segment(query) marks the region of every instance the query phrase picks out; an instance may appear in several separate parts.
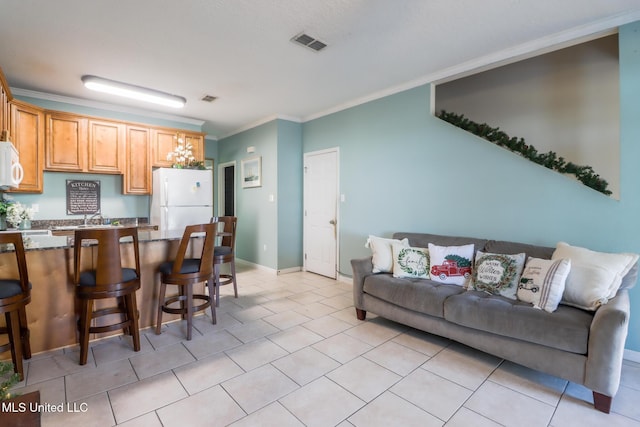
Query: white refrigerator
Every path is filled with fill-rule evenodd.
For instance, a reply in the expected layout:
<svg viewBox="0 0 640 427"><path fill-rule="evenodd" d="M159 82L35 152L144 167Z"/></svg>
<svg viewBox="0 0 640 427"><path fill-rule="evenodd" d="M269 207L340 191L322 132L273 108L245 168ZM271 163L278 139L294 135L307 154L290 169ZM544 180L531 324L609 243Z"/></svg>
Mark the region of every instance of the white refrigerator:
<svg viewBox="0 0 640 427"><path fill-rule="evenodd" d="M208 223L213 215L213 175L211 170L176 169L172 168L161 168L153 171L153 182L150 213L150 221L152 225L157 225L160 230L184 230L186 225Z"/></svg>

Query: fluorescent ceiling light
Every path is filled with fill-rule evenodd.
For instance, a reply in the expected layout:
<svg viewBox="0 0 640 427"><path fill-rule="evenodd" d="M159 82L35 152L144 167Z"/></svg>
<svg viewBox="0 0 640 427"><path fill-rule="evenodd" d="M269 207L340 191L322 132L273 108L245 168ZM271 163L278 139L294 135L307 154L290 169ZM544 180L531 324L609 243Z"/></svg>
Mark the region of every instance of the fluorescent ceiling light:
<svg viewBox="0 0 640 427"><path fill-rule="evenodd" d="M102 78L90 75L82 76L82 82L88 89L152 103L175 108L183 108L187 100L182 97L155 90Z"/></svg>

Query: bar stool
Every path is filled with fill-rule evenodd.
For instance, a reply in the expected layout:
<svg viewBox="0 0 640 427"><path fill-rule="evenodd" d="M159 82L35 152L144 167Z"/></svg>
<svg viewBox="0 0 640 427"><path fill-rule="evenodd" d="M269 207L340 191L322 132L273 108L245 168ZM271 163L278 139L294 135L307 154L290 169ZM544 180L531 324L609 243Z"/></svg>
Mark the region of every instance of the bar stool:
<svg viewBox="0 0 640 427"><path fill-rule="evenodd" d="M140 287L140 264L137 227L125 228L112 227L108 228L75 230L74 255L75 264L74 275L75 293L80 305L80 313L78 323L80 350L80 365L86 364L89 346L89 334L94 333L102 333L122 329L125 334L132 336L134 352L140 351L140 338L138 326L138 313L136 299L136 292ZM125 267L122 254L129 246L120 242L124 238L131 238L134 261L134 266ZM102 323L92 327L92 320L111 315L119 315L118 322L106 324ZM93 310L95 301L116 298L117 305ZM86 241L91 241L88 246L82 243ZM89 253L91 257L87 265ZM89 264L90 268L82 268ZM91 244L97 242L97 246Z"/></svg>
<svg viewBox="0 0 640 427"><path fill-rule="evenodd" d="M162 313L181 314L182 318L187 320L187 340L191 340L192 334L192 322L194 313L211 307L212 324L216 324L215 304L212 304L214 291L213 256L217 221L207 224L190 225L185 228L175 259L162 263L159 267L161 278L158 300L158 304L156 328L156 334L161 334ZM187 250L191 242L191 236L196 233L204 233L204 240L200 257L192 258L187 258ZM209 290L209 295L193 293L193 285L205 281ZM178 295L166 297L166 285L173 285L178 286L179 291ZM194 300L204 301L198 305L194 305ZM179 307L175 307L175 303L179 303Z"/></svg>
<svg viewBox="0 0 640 427"><path fill-rule="evenodd" d="M215 246L214 257L214 263L216 298L216 306L219 306L220 290L220 286L233 284L235 298L238 298L235 264L235 246L237 222L237 217L231 216L224 216L220 217L212 217L211 222L218 222L224 225L221 231L218 231L217 236L222 238L220 245ZM230 274L220 274L220 266L229 263L230 269Z"/></svg>
<svg viewBox="0 0 640 427"><path fill-rule="evenodd" d="M0 346L0 353L10 349L15 372L19 374L20 380L24 380L23 358L31 359L30 335L26 315L26 306L31 300L31 283L29 283L25 252L21 233L0 233L0 244L12 244L14 250L19 278L6 278L0 279L0 313L5 313L6 327L0 329L0 333L8 334L9 340L8 344Z"/></svg>

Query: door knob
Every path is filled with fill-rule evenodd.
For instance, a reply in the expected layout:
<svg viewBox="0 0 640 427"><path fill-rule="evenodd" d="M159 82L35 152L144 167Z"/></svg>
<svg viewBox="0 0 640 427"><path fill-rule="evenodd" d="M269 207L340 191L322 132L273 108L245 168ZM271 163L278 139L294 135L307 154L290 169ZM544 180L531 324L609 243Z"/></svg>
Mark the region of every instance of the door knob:
<svg viewBox="0 0 640 427"><path fill-rule="evenodd" d="M336 221L335 220L331 220L328 222L332 225L335 225L336 223Z"/></svg>

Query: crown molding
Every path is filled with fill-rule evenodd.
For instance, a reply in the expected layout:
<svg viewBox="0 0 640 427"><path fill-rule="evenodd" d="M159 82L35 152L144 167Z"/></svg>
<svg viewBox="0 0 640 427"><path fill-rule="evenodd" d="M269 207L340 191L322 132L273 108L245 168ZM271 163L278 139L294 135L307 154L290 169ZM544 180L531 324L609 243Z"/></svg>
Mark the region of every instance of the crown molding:
<svg viewBox="0 0 640 427"><path fill-rule="evenodd" d="M79 98L65 96L24 89L18 88L11 88L11 92L16 95L70 104L122 113L131 114L160 119L173 121L201 127L205 122L204 120L193 119L180 116L162 113L154 112L146 110L107 103Z"/></svg>
<svg viewBox="0 0 640 427"><path fill-rule="evenodd" d="M302 123L304 122L301 118L293 116L285 115L271 115L254 122L241 127L231 132L217 138L219 140L224 139L237 134L254 128L278 119L285 120L298 123Z"/></svg>

